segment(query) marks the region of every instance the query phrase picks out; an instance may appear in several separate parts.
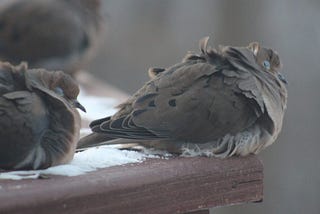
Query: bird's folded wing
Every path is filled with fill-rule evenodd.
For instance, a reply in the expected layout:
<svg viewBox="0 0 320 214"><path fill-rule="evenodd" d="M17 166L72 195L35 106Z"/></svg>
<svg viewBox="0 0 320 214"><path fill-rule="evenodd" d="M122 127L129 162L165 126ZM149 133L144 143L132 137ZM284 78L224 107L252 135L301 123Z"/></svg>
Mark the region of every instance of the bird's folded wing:
<svg viewBox="0 0 320 214"><path fill-rule="evenodd" d="M1 116L0 133L1 137L6 140L1 141L0 161L3 166L9 166L22 160L29 151L31 151L35 144L37 144L37 140L43 130L47 125L46 112L39 98L35 93L31 93L27 91L15 91L2 95L0 98L0 118ZM24 141L24 143L20 142Z"/></svg>
<svg viewBox="0 0 320 214"><path fill-rule="evenodd" d="M252 76L244 74L236 70L243 78L239 78L236 76L228 75L231 71L219 69L213 65L206 63L199 63L185 62L183 66L177 65L160 74L147 84L135 94L133 102L128 104L132 106L126 113L122 112L120 117L114 117L94 122L93 131L98 132L106 133L111 136L123 138L140 139L172 138L197 142L204 142L210 139L217 139L227 134L232 134L243 130L251 125L259 116L263 110L263 104L260 103L260 97L256 90L255 80ZM242 89L242 85L249 86Z"/></svg>

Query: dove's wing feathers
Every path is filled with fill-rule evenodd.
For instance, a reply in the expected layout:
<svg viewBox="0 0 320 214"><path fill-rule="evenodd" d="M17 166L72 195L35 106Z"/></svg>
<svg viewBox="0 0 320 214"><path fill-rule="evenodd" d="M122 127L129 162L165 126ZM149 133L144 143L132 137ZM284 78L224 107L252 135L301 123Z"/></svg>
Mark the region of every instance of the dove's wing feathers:
<svg viewBox="0 0 320 214"><path fill-rule="evenodd" d="M32 169L45 168L54 165L66 163L72 159L77 142L79 138L80 122L80 118L79 114L75 108L76 99L79 92L78 84L68 75L60 71L54 71L50 72L42 69L28 69L26 64L22 64L18 66L12 66L11 64L0 62L0 168L9 169Z"/></svg>
<svg viewBox="0 0 320 214"><path fill-rule="evenodd" d="M255 85L255 79L251 76L239 70L233 66L227 64L223 67L208 63L207 56L195 56L189 56L187 60L174 66L159 74L136 93L133 98L123 105L119 112L111 118L97 122L93 122L93 131L105 133L112 137L128 138L133 139L159 139L163 138L194 142L199 143L220 138L227 134L233 134L242 131L254 123L263 110L263 104L260 106L257 92L245 85ZM242 91L242 84L244 88Z"/></svg>
<svg viewBox="0 0 320 214"><path fill-rule="evenodd" d="M0 132L1 139L7 139L1 143L0 158L1 166L5 168L19 167L16 163L21 163L28 158L28 154L30 154L32 150L40 145L44 130L48 128L48 122L47 114L44 103L41 100L37 94L26 91L14 91L16 92L5 93L0 99L0 109L1 115ZM43 156L41 156L35 164L35 168L38 167ZM22 165L26 166L33 161L29 160ZM24 140L24 144L20 142Z"/></svg>

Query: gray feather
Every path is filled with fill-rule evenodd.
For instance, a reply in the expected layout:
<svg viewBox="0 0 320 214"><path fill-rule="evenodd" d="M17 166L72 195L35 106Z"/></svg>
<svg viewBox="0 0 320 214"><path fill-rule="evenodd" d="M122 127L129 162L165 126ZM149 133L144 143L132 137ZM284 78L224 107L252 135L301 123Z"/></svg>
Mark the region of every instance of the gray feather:
<svg viewBox="0 0 320 214"><path fill-rule="evenodd" d="M188 54L182 62L159 72L152 72L151 79L126 102L119 106L119 111L111 117L93 122L91 128L95 134L89 139L85 137L79 142L86 142L86 145L95 145L94 136L99 136L100 132L106 139L115 138L122 138L135 140L141 140L140 144L170 150L173 146L175 153L179 147L182 154L191 149L201 148L201 154L223 157L234 155L247 155L251 153L257 153L267 146L274 142L281 129L284 112L286 107L287 93L285 86L278 76L280 60L277 54L270 49L260 47L256 42L254 46L242 47L221 47L217 50L211 48L207 48L208 38L200 40L200 54ZM271 63L270 71L264 68L262 62L269 59ZM99 142L104 139L100 135Z"/></svg>
<svg viewBox="0 0 320 214"><path fill-rule="evenodd" d="M7 73L1 80L3 84L8 86L7 91L3 91L0 95L0 168L5 169L35 169L44 168L55 165L66 163L72 159L79 136L80 124L80 118L79 114L72 104L77 97L79 90L78 86L72 78L62 72L54 71L50 72L42 69L29 70L25 64L15 67L8 63L0 63L0 69L1 73ZM59 86L64 91L65 97L55 93L54 89Z"/></svg>

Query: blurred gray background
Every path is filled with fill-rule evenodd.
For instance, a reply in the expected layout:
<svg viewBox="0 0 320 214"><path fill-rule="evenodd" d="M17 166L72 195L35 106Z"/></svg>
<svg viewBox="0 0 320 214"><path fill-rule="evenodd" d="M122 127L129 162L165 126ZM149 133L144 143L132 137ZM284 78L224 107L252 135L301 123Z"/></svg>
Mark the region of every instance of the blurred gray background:
<svg viewBox="0 0 320 214"><path fill-rule="evenodd" d="M277 142L259 155L263 161L265 173L264 190L264 203L254 203L214 209L212 213L226 214L233 213L320 213L320 143L318 134L320 133L320 97L319 93L320 87L320 0L314 0L301 1L295 0L275 0L263 1L245 0L231 1L221 0L217 1L201 0L164 0L160 1L140 0L131 1L125 0L104 0L104 12L107 18L107 29L106 40L98 55L88 67L91 73L111 84L129 93L134 93L147 79L147 69L152 66L166 67L179 62L188 50L198 51L198 40L206 35L211 37L210 43L214 46L221 44L240 46L245 46L252 41L257 41L278 51L284 66L283 72L289 82L288 89L289 94L288 107L283 130Z"/></svg>

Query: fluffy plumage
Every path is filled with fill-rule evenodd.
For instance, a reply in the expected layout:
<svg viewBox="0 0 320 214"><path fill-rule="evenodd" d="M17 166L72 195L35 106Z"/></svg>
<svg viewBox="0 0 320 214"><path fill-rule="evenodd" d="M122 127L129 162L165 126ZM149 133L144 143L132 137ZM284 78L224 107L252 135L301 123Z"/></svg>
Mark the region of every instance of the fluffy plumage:
<svg viewBox="0 0 320 214"><path fill-rule="evenodd" d="M252 43L247 47L238 47L222 46L217 50L207 47L208 37L200 41L200 54L189 53L182 62L166 69L149 69L150 80L127 101L119 106L119 111L113 116L94 121L89 125L94 133L80 140L79 147L95 145L104 139L115 138L121 138L106 143L126 143L135 141L141 144L180 153L189 150L198 150L199 154L205 154L211 156L225 157L235 155L247 155L251 153L257 153L274 142L280 132L287 101L287 92L284 80L280 75L281 64L278 54L271 49L262 47L257 43Z"/></svg>
<svg viewBox="0 0 320 214"><path fill-rule="evenodd" d="M26 64L22 64L18 66L13 66L8 63L0 63L0 169L38 169L69 162L73 157L77 142L79 140L80 120L79 114L75 108L84 109L77 100L79 89L77 83L68 75L61 71L47 71L43 69L28 69Z"/></svg>

